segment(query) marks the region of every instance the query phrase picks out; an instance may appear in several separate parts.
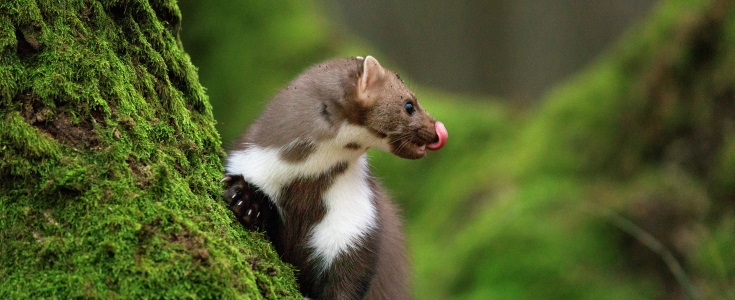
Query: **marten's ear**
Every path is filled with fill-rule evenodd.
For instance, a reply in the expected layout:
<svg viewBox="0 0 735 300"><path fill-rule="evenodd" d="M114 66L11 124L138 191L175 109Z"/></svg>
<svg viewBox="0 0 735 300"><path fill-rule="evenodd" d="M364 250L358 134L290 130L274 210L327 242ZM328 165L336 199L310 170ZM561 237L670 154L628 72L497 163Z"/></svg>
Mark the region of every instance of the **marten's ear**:
<svg viewBox="0 0 735 300"><path fill-rule="evenodd" d="M385 70L375 58L371 56L366 56L363 61L363 68L362 73L358 81L358 92L361 97L368 97L368 90L377 85L384 76L385 74Z"/></svg>

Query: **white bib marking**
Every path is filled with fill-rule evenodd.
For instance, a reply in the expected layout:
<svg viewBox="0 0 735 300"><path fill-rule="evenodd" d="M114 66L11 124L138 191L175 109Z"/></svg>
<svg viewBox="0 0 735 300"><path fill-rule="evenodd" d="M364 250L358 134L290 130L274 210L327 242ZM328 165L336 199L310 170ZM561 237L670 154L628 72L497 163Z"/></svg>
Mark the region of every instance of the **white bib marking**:
<svg viewBox="0 0 735 300"><path fill-rule="evenodd" d="M368 184L367 160L364 154L357 163L351 164L347 171L336 179L334 183L322 197L327 210L324 218L312 229L307 245L314 250L312 258L320 262L323 271L328 268L337 256L354 247L375 228L377 215L373 200L373 192Z"/></svg>
<svg viewBox="0 0 735 300"><path fill-rule="evenodd" d="M322 271L329 267L338 255L353 248L357 243L375 228L377 215L372 199L373 193L369 186L367 157L364 152L366 147L389 151L390 147L386 139L380 139L363 127L344 123L336 136L332 139L317 143L315 151L302 162L292 163L280 159L280 148L262 148L251 144L246 150L230 152L226 165L227 174L242 174L245 179L259 187L278 204L281 190L288 184L299 178L317 176L326 172L339 163L348 162L349 166L346 171L335 178L333 183L322 196L326 209L326 214L322 220L313 227L308 238L308 246L314 250L314 256L310 258L321 262ZM344 148L347 143L357 143L363 147L363 151Z"/></svg>

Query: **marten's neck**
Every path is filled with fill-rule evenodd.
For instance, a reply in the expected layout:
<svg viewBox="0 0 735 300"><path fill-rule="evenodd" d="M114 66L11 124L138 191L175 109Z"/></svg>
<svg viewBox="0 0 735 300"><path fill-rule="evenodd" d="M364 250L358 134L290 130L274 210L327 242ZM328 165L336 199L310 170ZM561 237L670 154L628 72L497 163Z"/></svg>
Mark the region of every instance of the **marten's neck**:
<svg viewBox="0 0 735 300"><path fill-rule="evenodd" d="M371 147L389 147L382 139L364 128L344 122L338 129L333 138L315 142L304 142L297 140L282 147L262 147L255 143L244 145L244 149L231 152L228 159L227 172L235 174L242 174L246 180L256 185L271 198L284 216L285 227L290 240L299 240L309 237L304 243L313 251L303 258L316 261L314 268L318 273L328 269L336 257L356 247L358 243L374 230L377 225L374 192L371 188L370 176L365 151Z"/></svg>
<svg viewBox="0 0 735 300"><path fill-rule="evenodd" d="M365 167L363 162L365 153L368 148L379 148L384 149L388 147L386 142L363 127L354 125L344 122L336 131L334 137L320 141L298 139L282 146L273 146L267 147L259 146L257 142L243 144L241 149L232 151L228 157L227 172L235 174L242 174L245 179L256 185L269 196L277 202L284 186L300 178L312 178L320 175L340 164Z"/></svg>

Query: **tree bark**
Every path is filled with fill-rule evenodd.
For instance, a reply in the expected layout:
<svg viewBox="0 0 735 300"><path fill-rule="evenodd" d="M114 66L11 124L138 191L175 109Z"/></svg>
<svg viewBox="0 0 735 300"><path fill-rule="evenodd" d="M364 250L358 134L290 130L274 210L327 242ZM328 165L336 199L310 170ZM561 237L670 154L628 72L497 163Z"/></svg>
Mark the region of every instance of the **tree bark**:
<svg viewBox="0 0 735 300"><path fill-rule="evenodd" d="M178 38L181 16L175 1L155 0L100 1L96 0L54 1L13 0L0 3L0 283L0 299L42 298L182 298L186 297L268 299L299 297L292 270L282 263L262 235L244 231L221 203L222 152L210 105L193 67Z"/></svg>

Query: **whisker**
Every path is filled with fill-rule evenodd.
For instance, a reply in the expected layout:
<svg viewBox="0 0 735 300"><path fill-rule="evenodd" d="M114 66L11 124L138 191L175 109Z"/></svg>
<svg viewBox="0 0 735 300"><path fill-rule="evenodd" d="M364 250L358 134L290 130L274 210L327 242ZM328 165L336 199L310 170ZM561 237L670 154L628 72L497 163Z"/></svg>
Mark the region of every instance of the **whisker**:
<svg viewBox="0 0 735 300"><path fill-rule="evenodd" d="M409 141L407 140L403 140L399 145L399 147L397 147L396 152L400 152L405 146L407 146Z"/></svg>
<svg viewBox="0 0 735 300"><path fill-rule="evenodd" d="M401 135L397 138L392 141L393 142L398 142L408 138L412 136L411 135L410 133L405 133Z"/></svg>

